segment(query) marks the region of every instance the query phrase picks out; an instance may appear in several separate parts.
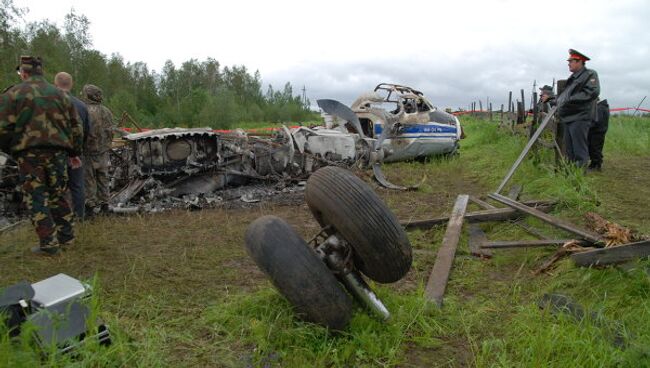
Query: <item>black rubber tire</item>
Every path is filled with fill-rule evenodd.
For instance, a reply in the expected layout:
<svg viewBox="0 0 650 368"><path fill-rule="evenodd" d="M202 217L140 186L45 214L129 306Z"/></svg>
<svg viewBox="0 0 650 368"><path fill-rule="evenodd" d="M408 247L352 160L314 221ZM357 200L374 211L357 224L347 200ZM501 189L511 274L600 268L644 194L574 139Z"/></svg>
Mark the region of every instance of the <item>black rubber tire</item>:
<svg viewBox="0 0 650 368"><path fill-rule="evenodd" d="M312 174L307 182L305 193L306 203L322 227L329 225L351 245L354 251L354 262L357 268L368 277L380 283L396 282L406 275L412 265L412 255L411 246L406 233L393 213L368 185L348 170L328 165Z"/></svg>
<svg viewBox="0 0 650 368"><path fill-rule="evenodd" d="M352 314L352 301L334 275L309 246L295 231L292 227L282 219L274 216L263 216L251 223L246 231L245 240L247 251L260 269L269 277L276 288L293 306L297 314L301 319L327 327L333 330L342 330L347 326Z"/></svg>

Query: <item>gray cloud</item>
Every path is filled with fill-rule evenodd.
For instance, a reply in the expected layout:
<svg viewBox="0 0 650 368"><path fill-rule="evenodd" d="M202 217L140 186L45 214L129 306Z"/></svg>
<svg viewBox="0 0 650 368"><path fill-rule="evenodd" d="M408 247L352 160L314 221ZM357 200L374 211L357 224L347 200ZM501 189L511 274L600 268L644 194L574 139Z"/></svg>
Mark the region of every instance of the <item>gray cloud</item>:
<svg viewBox="0 0 650 368"><path fill-rule="evenodd" d="M357 62L348 64L338 63L326 63L303 65L269 75L262 74L265 83L280 87L289 80L297 91L304 85L307 89L308 98L315 104L315 100L321 98L333 98L349 104L360 94L374 88L378 83L385 82L409 85L424 92L434 104L440 107L465 108L473 101L482 100L484 104L488 96L497 110L502 103L507 105L508 91L513 91L514 99L520 96L520 89L524 89L528 103L534 80L540 86L559 79L565 79L570 75L566 63L566 49L542 47L504 53L498 49L487 49L453 59L436 59L432 61L410 60L398 60ZM612 107L634 106L647 94L650 83L650 71L647 67L648 50L639 45L633 58L625 59L624 63L606 62L608 58L617 59L621 54L618 46L607 50L597 50L590 55L594 60L587 65L599 71L602 88L602 98L608 98ZM605 58L599 61L596 56Z"/></svg>

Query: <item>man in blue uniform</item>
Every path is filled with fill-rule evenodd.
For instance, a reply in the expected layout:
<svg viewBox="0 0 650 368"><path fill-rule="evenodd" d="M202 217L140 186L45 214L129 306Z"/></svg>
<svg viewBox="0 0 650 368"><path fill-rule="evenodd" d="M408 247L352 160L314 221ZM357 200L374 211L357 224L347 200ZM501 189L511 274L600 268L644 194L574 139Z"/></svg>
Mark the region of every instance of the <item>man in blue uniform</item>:
<svg viewBox="0 0 650 368"><path fill-rule="evenodd" d="M73 168L69 165L68 170L69 181L68 185L72 199L73 211L76 218L81 222L84 218L85 203L84 174L84 167ZM88 111L86 105L79 99L73 96L70 92L72 88L73 84L72 76L68 73L64 72L58 72L53 80L56 87L65 92L72 102L78 113L82 123L84 133L83 135L85 144L90 128L90 123Z"/></svg>
<svg viewBox="0 0 650 368"><path fill-rule="evenodd" d="M585 167L589 162L588 136L589 130L596 115L596 106L600 90L599 80L596 71L586 68L585 64L590 58L571 48L569 52L568 65L572 75L568 78L564 92L557 98L559 121L565 125L565 142L568 160L574 163L579 167Z"/></svg>

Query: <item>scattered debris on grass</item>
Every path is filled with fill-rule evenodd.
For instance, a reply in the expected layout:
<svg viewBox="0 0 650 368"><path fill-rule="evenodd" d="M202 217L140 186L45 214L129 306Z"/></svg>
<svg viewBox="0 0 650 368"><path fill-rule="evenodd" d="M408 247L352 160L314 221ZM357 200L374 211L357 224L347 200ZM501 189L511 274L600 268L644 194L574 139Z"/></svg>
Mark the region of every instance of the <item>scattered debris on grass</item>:
<svg viewBox="0 0 650 368"><path fill-rule="evenodd" d="M605 242L605 247L615 246L641 240L638 236L634 234L632 230L610 221L597 214L592 212L585 213L585 218L587 221L587 225L595 231L603 235Z"/></svg>

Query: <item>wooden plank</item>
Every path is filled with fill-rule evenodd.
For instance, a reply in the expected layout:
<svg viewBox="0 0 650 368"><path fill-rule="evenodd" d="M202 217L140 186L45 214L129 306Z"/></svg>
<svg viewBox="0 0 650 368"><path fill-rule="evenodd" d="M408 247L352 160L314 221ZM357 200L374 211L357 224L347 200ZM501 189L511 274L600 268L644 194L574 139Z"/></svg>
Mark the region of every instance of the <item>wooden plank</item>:
<svg viewBox="0 0 650 368"><path fill-rule="evenodd" d="M541 240L526 240L504 241L494 241L484 242L481 246L481 248L497 249L512 248L541 247L546 246L560 246L568 242L572 241L572 239L551 239L549 240L543 239Z"/></svg>
<svg viewBox="0 0 650 368"><path fill-rule="evenodd" d="M498 221L511 220L521 217L522 212L512 208L493 208L495 209L477 211L468 213L465 215L465 219L470 222ZM443 224L449 221L449 217L447 216L440 217L423 220L409 221L402 221L401 224L406 230L419 229L428 229L437 225ZM528 201L528 205L533 206L538 210L544 212L549 212L553 206L552 202L534 201Z"/></svg>
<svg viewBox="0 0 650 368"><path fill-rule="evenodd" d="M523 219L521 219L514 222L514 224L520 227L533 235L534 235L541 239L549 239L537 229L525 223ZM519 197L523 189L523 186L519 184L513 184L508 193L507 197L508 197L516 201Z"/></svg>
<svg viewBox="0 0 650 368"><path fill-rule="evenodd" d="M470 195L469 200L484 209L492 209L496 208L496 207L487 202L486 202L475 196L471 196Z"/></svg>
<svg viewBox="0 0 650 368"><path fill-rule="evenodd" d="M578 227L564 220L552 216L533 208L496 193L489 194L489 197L502 203L508 206L516 209L538 218L545 222L577 235L593 243L603 243L602 237L598 234Z"/></svg>
<svg viewBox="0 0 650 368"><path fill-rule="evenodd" d="M442 306L443 298L455 255L462 228L464 215L469 198L469 195L459 195L454 206L442 244L438 251L434 265L425 289L425 298L433 302L440 307Z"/></svg>
<svg viewBox="0 0 650 368"><path fill-rule="evenodd" d="M576 265L584 267L605 265L621 263L639 258L650 257L650 240L637 242L624 245L571 254L571 257Z"/></svg>
<svg viewBox="0 0 650 368"><path fill-rule="evenodd" d="M508 112L512 112L512 91L509 91L508 104Z"/></svg>
<svg viewBox="0 0 650 368"><path fill-rule="evenodd" d="M470 223L469 226L469 235L468 244L471 255L476 256L482 258L492 258L492 252L488 249L482 249L482 245L486 243L488 240L486 235L477 223Z"/></svg>

